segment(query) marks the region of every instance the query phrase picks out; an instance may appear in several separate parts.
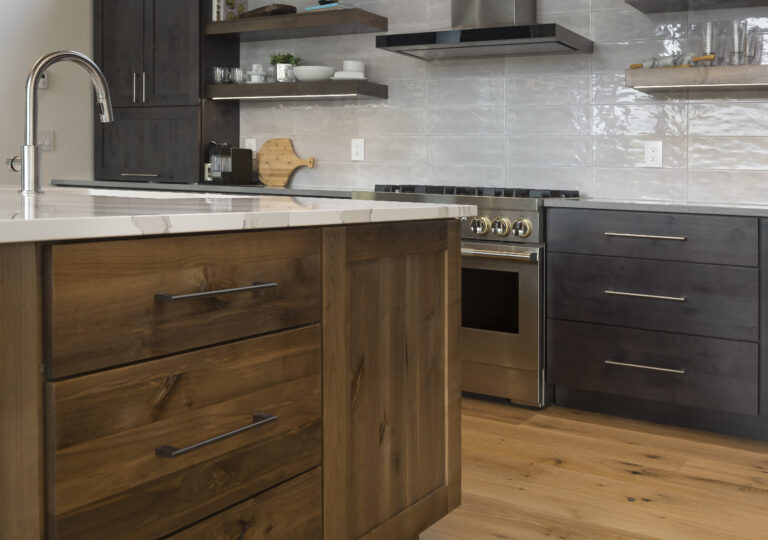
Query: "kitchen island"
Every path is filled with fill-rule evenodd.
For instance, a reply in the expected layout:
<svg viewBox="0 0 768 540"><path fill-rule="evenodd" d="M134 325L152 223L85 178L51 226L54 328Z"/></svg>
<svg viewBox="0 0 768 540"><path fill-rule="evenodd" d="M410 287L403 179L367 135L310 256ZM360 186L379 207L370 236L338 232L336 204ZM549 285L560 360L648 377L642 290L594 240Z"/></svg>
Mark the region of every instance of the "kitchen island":
<svg viewBox="0 0 768 540"><path fill-rule="evenodd" d="M424 205L304 198L136 194L55 188L29 202L9 190L0 196L0 538L414 538L460 503L460 369L456 352L460 303L458 218L473 214L473 207Z"/></svg>

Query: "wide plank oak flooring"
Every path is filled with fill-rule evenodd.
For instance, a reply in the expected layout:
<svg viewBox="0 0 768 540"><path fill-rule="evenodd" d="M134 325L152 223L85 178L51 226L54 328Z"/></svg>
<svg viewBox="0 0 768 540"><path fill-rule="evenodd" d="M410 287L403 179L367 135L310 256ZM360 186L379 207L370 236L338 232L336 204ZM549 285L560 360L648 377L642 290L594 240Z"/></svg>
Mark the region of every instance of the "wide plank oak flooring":
<svg viewBox="0 0 768 540"><path fill-rule="evenodd" d="M462 506L421 535L421 540L495 540L548 538L571 539L768 539L768 444L720 435L558 407L538 411L514 407L507 404L464 397L462 430Z"/></svg>

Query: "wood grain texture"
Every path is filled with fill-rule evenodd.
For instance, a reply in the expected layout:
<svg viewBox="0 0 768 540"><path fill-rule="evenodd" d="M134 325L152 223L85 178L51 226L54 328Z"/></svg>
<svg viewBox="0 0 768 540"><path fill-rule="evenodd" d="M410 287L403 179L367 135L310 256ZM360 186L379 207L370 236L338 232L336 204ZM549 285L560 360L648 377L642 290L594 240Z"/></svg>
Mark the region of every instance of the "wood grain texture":
<svg viewBox="0 0 768 540"><path fill-rule="evenodd" d="M286 15L281 15L265 18L249 18L205 24L204 32L207 35L239 34L241 41L254 41L319 36L329 36L375 32L386 32L388 27L388 21L385 17L359 9L344 9Z"/></svg>
<svg viewBox="0 0 768 540"><path fill-rule="evenodd" d="M757 252L758 234L757 219L740 217L666 213L569 209L548 209L547 214L547 249L551 252L556 252L719 264L742 266L758 266ZM685 241L605 236L605 232L684 237Z"/></svg>
<svg viewBox="0 0 768 540"><path fill-rule="evenodd" d="M321 444L312 426L319 426L321 413L320 338L319 326L313 326L48 384L48 400L51 405L52 460L49 511L55 518L56 537L86 538L96 534L110 536L116 534L163 535L319 464ZM155 449L165 445L184 447L250 424L255 413L275 414L278 420L171 460L155 456Z"/></svg>
<svg viewBox="0 0 768 540"><path fill-rule="evenodd" d="M339 444L347 459L325 462L325 532L327 538L411 538L459 503L458 470L460 372L454 335L458 335L459 241L455 222L361 226L346 228L343 237L326 238L326 254L344 252L344 269L326 267L325 300L324 334L329 343L345 342L338 354L325 358L325 396L331 388L335 396L325 404L327 437L323 455L334 455ZM346 511L332 507L338 499L346 503ZM338 421L349 423L339 429ZM326 257L325 265L335 259Z"/></svg>
<svg viewBox="0 0 768 540"><path fill-rule="evenodd" d="M320 230L295 230L188 236L54 245L49 248L47 270L51 291L46 308L49 337L46 348L48 376L56 378L319 321L320 317ZM170 303L156 302L155 293L181 294L246 286L254 282L278 282L275 288ZM98 321L98 332L94 331L94 321Z"/></svg>
<svg viewBox="0 0 768 540"><path fill-rule="evenodd" d="M320 467L315 469L248 500L170 537L169 540L308 540L322 538L322 475Z"/></svg>
<svg viewBox="0 0 768 540"><path fill-rule="evenodd" d="M722 340L556 320L548 320L547 383L663 402L756 416L758 412L758 343ZM604 364L606 360L660 368L685 370L684 374L654 371Z"/></svg>
<svg viewBox="0 0 768 540"><path fill-rule="evenodd" d="M285 187L288 183L295 170L303 166L314 169L315 158L302 159L297 156L291 138L275 138L265 142L259 150L256 158L258 163L257 167L259 180L268 187Z"/></svg>
<svg viewBox="0 0 768 540"><path fill-rule="evenodd" d="M539 411L512 407L506 404L464 398L463 423L463 506L422 534L420 540L497 540L502 538L635 539L656 539L711 538L737 540L763 538L768 527L768 516L765 512L768 489L765 473L768 462L768 444L616 417L555 407Z"/></svg>
<svg viewBox="0 0 768 540"><path fill-rule="evenodd" d="M34 540L43 538L44 509L43 450L43 380L40 370L42 356L41 301L41 265L37 247L33 244L5 244L0 247L0 539Z"/></svg>
<svg viewBox="0 0 768 540"><path fill-rule="evenodd" d="M548 295L547 302L548 316L553 318L737 340L758 341L758 270L753 268L644 260L638 259L550 253L548 257L547 279ZM681 302L610 295L605 290L686 298Z"/></svg>

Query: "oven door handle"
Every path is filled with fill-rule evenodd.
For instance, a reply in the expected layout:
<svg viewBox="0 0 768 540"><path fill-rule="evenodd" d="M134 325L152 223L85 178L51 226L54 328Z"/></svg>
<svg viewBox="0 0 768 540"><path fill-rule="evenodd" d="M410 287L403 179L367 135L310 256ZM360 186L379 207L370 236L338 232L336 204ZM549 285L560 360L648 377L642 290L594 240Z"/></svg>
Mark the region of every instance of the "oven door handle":
<svg viewBox="0 0 768 540"><path fill-rule="evenodd" d="M538 262L538 256L537 252L525 253L513 253L497 251L491 251L463 248L461 251L462 256L475 257L522 260L521 261L536 263Z"/></svg>

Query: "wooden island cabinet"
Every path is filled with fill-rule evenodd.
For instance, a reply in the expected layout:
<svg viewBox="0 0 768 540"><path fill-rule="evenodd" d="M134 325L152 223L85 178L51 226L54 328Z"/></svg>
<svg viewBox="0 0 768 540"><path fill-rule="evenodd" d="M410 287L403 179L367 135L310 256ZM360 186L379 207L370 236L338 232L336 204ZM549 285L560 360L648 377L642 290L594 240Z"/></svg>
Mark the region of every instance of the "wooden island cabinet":
<svg viewBox="0 0 768 540"><path fill-rule="evenodd" d="M460 373L456 354L460 299L460 259L458 225L454 219L107 240L0 245L0 539L174 538L179 539L411 539L460 504Z"/></svg>

